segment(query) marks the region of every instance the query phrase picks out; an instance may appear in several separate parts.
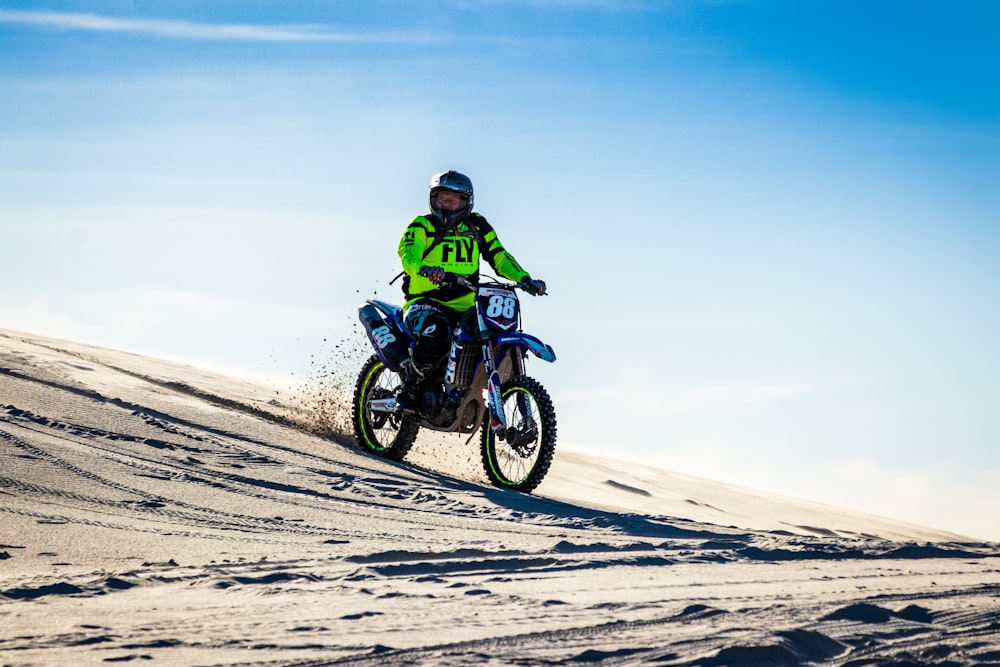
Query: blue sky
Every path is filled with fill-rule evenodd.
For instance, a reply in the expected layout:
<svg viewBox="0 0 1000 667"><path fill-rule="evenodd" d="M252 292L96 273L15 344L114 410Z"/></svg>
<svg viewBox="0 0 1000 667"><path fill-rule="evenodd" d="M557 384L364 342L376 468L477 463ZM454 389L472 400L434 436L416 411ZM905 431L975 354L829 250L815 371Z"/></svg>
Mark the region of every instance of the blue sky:
<svg viewBox="0 0 1000 667"><path fill-rule="evenodd" d="M355 306L372 293L395 299L396 243L410 217L425 210L428 177L450 167L466 172L476 184L477 204L521 263L550 284L552 295L526 304L526 327L557 348L559 362L531 367L557 400L561 444L709 477L1000 540L1000 350L1000 187L1000 4L992 2L661 2L596 0L296 2L160 1L0 2L0 292L4 326L281 381L306 378L339 340L356 337Z"/></svg>

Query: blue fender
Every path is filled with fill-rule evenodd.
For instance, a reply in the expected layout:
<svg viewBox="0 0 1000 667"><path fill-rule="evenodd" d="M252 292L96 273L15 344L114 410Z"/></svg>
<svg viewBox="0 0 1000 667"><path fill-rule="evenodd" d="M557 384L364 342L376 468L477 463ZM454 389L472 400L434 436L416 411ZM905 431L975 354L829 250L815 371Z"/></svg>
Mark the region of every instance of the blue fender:
<svg viewBox="0 0 1000 667"><path fill-rule="evenodd" d="M408 358L409 336L402 321L400 309L380 301L370 300L359 307L359 318L363 324L372 346L383 363L392 370L398 371L403 361Z"/></svg>
<svg viewBox="0 0 1000 667"><path fill-rule="evenodd" d="M556 360L556 355L553 349L550 345L544 343L536 337L522 332L514 332L516 333L500 334L494 339L497 345L509 345L518 346L526 348L530 351L537 357L551 363Z"/></svg>

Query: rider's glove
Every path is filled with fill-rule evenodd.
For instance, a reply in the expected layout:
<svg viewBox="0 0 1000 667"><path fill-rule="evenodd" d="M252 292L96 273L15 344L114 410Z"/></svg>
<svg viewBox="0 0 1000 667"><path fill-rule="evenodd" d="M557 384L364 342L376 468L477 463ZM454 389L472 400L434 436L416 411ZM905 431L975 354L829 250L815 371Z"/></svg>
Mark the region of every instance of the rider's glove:
<svg viewBox="0 0 1000 667"><path fill-rule="evenodd" d="M531 279L530 278L523 281L524 288L529 294L536 295L542 295L546 294L546 284L543 280Z"/></svg>
<svg viewBox="0 0 1000 667"><path fill-rule="evenodd" d="M441 283L445 278L445 272L443 268L435 266L423 266L418 271L419 275L427 279L436 284Z"/></svg>

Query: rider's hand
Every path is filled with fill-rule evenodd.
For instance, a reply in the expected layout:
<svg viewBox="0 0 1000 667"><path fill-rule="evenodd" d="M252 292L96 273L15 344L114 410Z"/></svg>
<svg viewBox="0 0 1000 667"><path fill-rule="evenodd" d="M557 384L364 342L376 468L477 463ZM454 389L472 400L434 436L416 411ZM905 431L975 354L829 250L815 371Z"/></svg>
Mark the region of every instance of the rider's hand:
<svg viewBox="0 0 1000 667"><path fill-rule="evenodd" d="M544 280L530 279L530 278L523 281L524 288L529 294L536 295L546 295L546 284Z"/></svg>
<svg viewBox="0 0 1000 667"><path fill-rule="evenodd" d="M419 275L429 280L433 283L438 284L442 282L445 278L445 272L443 268L435 266L423 266L418 270Z"/></svg>

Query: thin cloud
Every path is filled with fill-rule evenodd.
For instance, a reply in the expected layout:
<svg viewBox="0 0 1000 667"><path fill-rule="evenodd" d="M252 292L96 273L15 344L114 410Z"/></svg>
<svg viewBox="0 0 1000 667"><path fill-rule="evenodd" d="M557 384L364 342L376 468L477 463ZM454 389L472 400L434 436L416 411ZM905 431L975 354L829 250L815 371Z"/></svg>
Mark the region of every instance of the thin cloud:
<svg viewBox="0 0 1000 667"><path fill-rule="evenodd" d="M15 11L0 9L0 23L10 23L30 25L54 29L108 32L137 33L176 39L199 40L276 42L341 42L404 41L405 35L384 35L380 37L355 33L333 32L324 26L302 25L260 25L242 24L218 25L176 20L118 18L84 13L67 13L44 11Z"/></svg>

